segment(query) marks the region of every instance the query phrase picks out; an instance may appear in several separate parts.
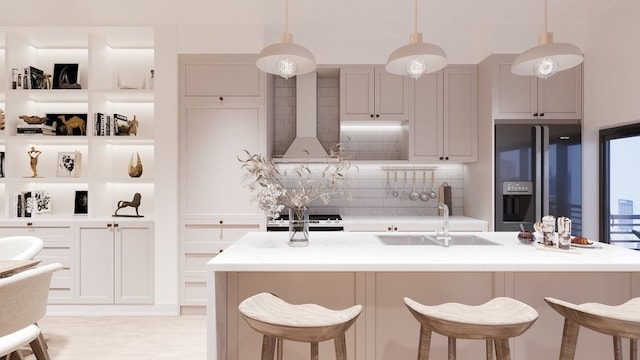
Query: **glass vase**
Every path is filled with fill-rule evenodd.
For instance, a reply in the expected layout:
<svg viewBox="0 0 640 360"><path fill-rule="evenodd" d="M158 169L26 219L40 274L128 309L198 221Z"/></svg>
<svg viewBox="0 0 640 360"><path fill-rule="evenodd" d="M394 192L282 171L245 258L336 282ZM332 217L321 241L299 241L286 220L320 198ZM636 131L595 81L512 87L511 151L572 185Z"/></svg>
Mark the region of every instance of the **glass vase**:
<svg viewBox="0 0 640 360"><path fill-rule="evenodd" d="M307 207L303 207L301 208L289 208L289 246L300 247L308 246L309 238L309 213Z"/></svg>

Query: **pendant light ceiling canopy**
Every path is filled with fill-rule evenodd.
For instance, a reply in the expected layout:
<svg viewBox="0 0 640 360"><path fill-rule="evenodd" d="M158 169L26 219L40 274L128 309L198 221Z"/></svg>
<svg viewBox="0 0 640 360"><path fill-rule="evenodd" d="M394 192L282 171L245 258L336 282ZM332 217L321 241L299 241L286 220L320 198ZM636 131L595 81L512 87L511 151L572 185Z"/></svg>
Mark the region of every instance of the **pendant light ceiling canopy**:
<svg viewBox="0 0 640 360"><path fill-rule="evenodd" d="M445 67L448 62L447 57L442 48L434 44L426 43L422 43L422 34L417 31L417 23L418 11L417 0L414 0L414 31L410 36L410 43L397 49L391 53L386 64L385 68L387 72L398 75L407 75L417 79L423 74L435 72Z"/></svg>
<svg viewBox="0 0 640 360"><path fill-rule="evenodd" d="M530 76L535 76L545 79L552 76L556 73L576 66L583 62L583 55L579 48L574 45L565 43L553 43L553 33L547 31L547 0L544 3L545 19L544 28L545 32L539 36L539 45L527 50L518 56L512 65L511 72L517 75Z"/></svg>
<svg viewBox="0 0 640 360"><path fill-rule="evenodd" d="M316 66L315 58L311 52L303 46L293 43L292 34L288 32L288 0L285 0L285 30L281 36L281 42L267 46L259 53L256 65L259 69L265 72L281 76L286 79L298 75L306 74L315 70Z"/></svg>

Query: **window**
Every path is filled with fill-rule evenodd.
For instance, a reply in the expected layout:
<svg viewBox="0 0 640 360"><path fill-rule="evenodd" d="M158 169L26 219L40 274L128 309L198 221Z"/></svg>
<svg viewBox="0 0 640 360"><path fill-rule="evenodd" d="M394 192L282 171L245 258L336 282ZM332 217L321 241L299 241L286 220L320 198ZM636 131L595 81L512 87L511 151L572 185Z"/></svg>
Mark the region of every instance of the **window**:
<svg viewBox="0 0 640 360"><path fill-rule="evenodd" d="M600 239L605 242L640 250L640 188L637 183L640 178L640 163L637 158L640 153L640 123L607 129L600 130L600 209Z"/></svg>

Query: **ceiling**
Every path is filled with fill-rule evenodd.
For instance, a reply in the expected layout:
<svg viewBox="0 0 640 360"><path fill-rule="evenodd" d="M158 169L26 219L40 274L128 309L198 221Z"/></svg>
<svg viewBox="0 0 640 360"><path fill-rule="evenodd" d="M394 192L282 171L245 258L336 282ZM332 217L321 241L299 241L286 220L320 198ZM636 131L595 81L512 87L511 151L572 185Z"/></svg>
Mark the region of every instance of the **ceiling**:
<svg viewBox="0 0 640 360"><path fill-rule="evenodd" d="M277 42L284 29L285 0L155 0L152 4L145 0L32 0L4 0L0 23L7 25L95 25L218 24L255 25L264 26L264 45ZM314 54L318 63L384 63L389 53L407 42L414 27L414 0L289 0L289 30L294 36L294 41L309 48ZM448 55L450 63L477 63L491 53L519 53L537 44L537 38L544 28L544 0L418 0L418 31L423 33L424 41L440 45ZM555 42L570 42L582 48L585 43L585 29L588 23L619 3L632 0L549 0L548 30L554 32ZM25 8L39 8L28 17L12 16ZM217 36L233 39L234 33L224 33Z"/></svg>

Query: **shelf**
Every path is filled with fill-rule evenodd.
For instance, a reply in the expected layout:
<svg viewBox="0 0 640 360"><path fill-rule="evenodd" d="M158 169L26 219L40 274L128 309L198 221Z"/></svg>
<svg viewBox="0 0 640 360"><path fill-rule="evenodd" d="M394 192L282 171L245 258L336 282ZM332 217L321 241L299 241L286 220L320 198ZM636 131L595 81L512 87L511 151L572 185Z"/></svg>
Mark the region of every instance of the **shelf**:
<svg viewBox="0 0 640 360"><path fill-rule="evenodd" d="M5 152L4 172L6 177L0 179L0 220L85 222L97 219L124 221L150 220L154 212L154 137L154 107L155 95L148 79L155 64L154 27L116 26L93 27L89 26L29 27L5 27L0 30L0 67L5 70L0 74L0 106L5 112L5 130L0 132L0 151ZM78 64L78 81L82 89L11 89L12 68L36 67L48 74L53 74L55 64ZM45 114L86 114L85 135L75 136L17 135L17 126L24 123L18 116L25 115L47 116ZM125 115L130 120L135 116L139 123L137 136L94 136L93 116L97 111L111 116L115 113ZM14 198L19 193L38 190L49 191L52 204L51 214L28 218L16 218ZM117 202L130 199L137 192L142 193L144 218L111 218ZM58 153L78 151L82 154L79 177L57 177ZM77 191L88 191L88 215L74 215L74 199ZM128 164L133 153L139 153L143 163L143 175L139 178L128 177ZM37 164L38 178L33 178L27 153L32 146L41 151ZM142 89L121 89L118 85L132 74Z"/></svg>

